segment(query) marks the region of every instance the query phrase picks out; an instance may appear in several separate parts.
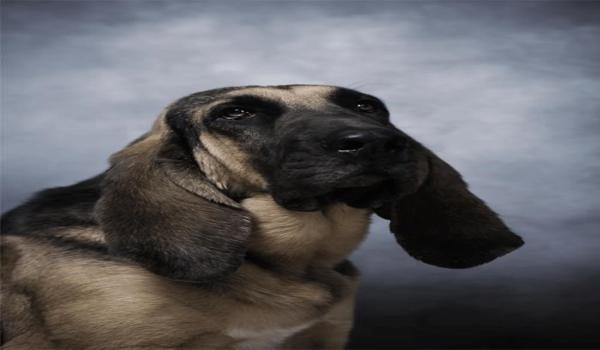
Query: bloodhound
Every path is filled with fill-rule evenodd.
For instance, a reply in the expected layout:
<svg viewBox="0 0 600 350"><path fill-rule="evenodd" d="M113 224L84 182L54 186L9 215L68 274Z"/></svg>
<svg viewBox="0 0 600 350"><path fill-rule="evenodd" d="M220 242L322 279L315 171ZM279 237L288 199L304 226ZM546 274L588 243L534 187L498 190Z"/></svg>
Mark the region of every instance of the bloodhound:
<svg viewBox="0 0 600 350"><path fill-rule="evenodd" d="M107 172L71 186L47 189L2 217L2 326L4 349L222 348L231 349L296 348L343 348L352 326L357 272L346 259L365 237L372 212L390 220L390 227L400 245L412 256L427 263L452 268L479 266L524 244L483 201L471 193L457 171L390 123L388 111L380 99L353 90L329 86L290 85L286 86L224 88L196 93L174 102L161 113L151 130L111 157Z"/></svg>

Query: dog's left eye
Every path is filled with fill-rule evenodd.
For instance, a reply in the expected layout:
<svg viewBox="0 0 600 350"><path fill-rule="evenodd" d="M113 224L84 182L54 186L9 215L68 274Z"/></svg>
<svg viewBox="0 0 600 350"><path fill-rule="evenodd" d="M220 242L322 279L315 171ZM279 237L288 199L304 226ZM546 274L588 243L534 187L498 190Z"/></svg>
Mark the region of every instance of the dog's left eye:
<svg viewBox="0 0 600 350"><path fill-rule="evenodd" d="M377 108L373 103L362 101L360 102L359 102L355 105L356 109L362 112L371 113L377 111Z"/></svg>
<svg viewBox="0 0 600 350"><path fill-rule="evenodd" d="M219 113L219 117L229 120L236 120L253 117L256 114L252 112L240 107L232 107L224 110Z"/></svg>

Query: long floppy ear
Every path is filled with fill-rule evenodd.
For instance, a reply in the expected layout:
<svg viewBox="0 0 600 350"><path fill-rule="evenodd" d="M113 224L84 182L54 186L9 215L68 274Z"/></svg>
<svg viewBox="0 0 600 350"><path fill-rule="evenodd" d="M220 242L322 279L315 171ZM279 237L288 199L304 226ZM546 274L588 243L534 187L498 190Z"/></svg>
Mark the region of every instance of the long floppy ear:
<svg viewBox="0 0 600 350"><path fill-rule="evenodd" d="M223 276L237 269L244 259L247 239L251 230L251 217L234 201L223 194L208 182L194 161L189 148L164 122L164 118L159 118L151 133L111 157L112 166L107 173L103 184L102 195L95 208L96 215L106 235L110 253L137 261L150 270L170 278L191 281L205 281Z"/></svg>
<svg viewBox="0 0 600 350"><path fill-rule="evenodd" d="M426 263L447 268L467 268L486 263L510 252L522 245L524 241L512 232L482 200L469 191L467 185L457 171L426 148L415 142L424 156L421 164L426 177L416 192L396 200L375 211L378 215L391 220L390 227L400 245L412 256Z"/></svg>

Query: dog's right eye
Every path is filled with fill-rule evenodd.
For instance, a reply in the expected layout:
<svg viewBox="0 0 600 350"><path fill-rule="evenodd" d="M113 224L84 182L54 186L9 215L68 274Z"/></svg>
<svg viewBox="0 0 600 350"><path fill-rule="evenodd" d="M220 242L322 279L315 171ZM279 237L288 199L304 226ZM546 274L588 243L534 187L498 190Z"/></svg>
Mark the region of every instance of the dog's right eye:
<svg viewBox="0 0 600 350"><path fill-rule="evenodd" d="M238 120L248 118L255 116L255 113L252 112L240 107L231 107L223 110L218 113L218 117L228 120Z"/></svg>
<svg viewBox="0 0 600 350"><path fill-rule="evenodd" d="M361 102L356 103L355 108L362 112L368 113L372 113L377 111L377 107L373 103L361 101Z"/></svg>

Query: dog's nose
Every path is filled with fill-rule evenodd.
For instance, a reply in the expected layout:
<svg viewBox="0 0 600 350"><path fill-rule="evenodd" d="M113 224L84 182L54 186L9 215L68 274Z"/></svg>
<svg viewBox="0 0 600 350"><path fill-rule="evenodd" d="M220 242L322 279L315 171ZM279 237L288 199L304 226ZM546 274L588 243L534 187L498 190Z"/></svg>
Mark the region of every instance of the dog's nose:
<svg viewBox="0 0 600 350"><path fill-rule="evenodd" d="M381 155L399 152L405 148L406 140L399 135L393 132L365 130L353 130L346 131L330 136L328 144L328 148L337 152L342 153L358 154Z"/></svg>

